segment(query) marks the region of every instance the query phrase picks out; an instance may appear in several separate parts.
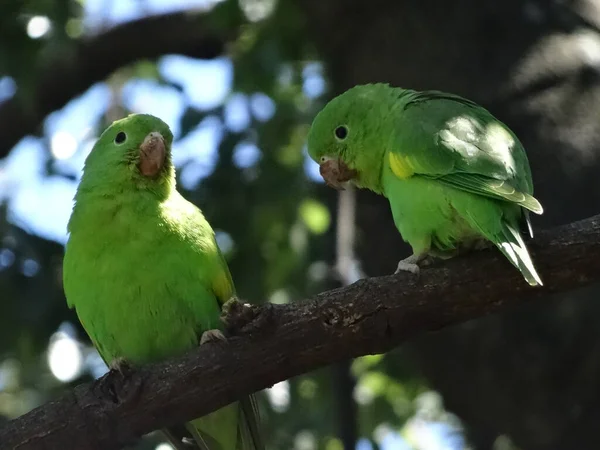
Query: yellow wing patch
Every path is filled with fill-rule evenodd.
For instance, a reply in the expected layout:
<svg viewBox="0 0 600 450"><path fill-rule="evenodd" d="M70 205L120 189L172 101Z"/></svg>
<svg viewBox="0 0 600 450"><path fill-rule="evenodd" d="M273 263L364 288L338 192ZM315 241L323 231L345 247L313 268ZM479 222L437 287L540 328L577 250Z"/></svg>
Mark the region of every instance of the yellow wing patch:
<svg viewBox="0 0 600 450"><path fill-rule="evenodd" d="M396 153L389 152L389 163L393 173L400 179L406 179L410 177L415 173L413 169L407 160L407 159Z"/></svg>

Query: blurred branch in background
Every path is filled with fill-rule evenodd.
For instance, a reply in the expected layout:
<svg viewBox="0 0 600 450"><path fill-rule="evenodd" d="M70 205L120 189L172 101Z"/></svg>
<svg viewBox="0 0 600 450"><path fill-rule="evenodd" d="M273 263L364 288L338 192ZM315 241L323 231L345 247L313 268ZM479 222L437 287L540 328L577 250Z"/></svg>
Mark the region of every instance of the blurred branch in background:
<svg viewBox="0 0 600 450"><path fill-rule="evenodd" d="M336 272L341 280L342 285L346 286L352 284L363 276L360 272L356 258L354 249L356 234L355 214L356 206L356 194L354 188L350 187L348 189L339 192L337 219L336 246L337 250Z"/></svg>
<svg viewBox="0 0 600 450"><path fill-rule="evenodd" d="M530 246L545 283L545 288L531 288L524 283L520 274L496 251L487 250L454 259L422 271L419 280L409 274L364 279L347 287L322 293L304 302L294 304L253 307L253 319L247 322L247 309L230 308L234 314L225 317L228 326L247 336L229 338L226 353L219 343L206 345L181 358L142 368L118 387L114 374L94 384L80 385L63 398L40 407L0 428L0 449L81 448L115 449L130 444L137 436L211 412L241 396L272 385L277 382L331 363L363 355L385 352L414 336L496 312L551 293L571 290L600 280L600 215L542 233ZM121 403L117 398L129 398Z"/></svg>
<svg viewBox="0 0 600 450"><path fill-rule="evenodd" d="M142 59L153 59L171 53L204 59L211 59L223 54L226 44L237 37L238 27L232 27L233 32L221 29L205 18L206 13L188 11L148 17L118 25L99 35L73 42L38 60L38 66L35 71L38 77L27 97L16 96L0 104L0 158L6 156L11 148L25 135L34 134L48 114L64 105L91 85L106 78L117 69Z"/></svg>
<svg viewBox="0 0 600 450"><path fill-rule="evenodd" d="M339 192L338 201L336 239L336 251L337 251L335 272L341 282L342 286L347 286L361 278L356 276L356 261L354 251L356 227L355 220L356 197L354 189L350 187L346 190ZM357 426L357 408L353 397L356 381L351 371L351 359L337 363L332 369L333 373L333 388L338 424L338 434L343 444L345 450L355 450L358 433Z"/></svg>

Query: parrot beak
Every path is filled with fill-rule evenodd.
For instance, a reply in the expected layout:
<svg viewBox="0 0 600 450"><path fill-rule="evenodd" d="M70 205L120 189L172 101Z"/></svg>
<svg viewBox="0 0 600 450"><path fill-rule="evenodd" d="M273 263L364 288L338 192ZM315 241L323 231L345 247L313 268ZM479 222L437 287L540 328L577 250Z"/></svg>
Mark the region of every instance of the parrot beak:
<svg viewBox="0 0 600 450"><path fill-rule="evenodd" d="M344 162L338 159L328 159L320 165L320 173L327 185L337 190L344 190L344 184L359 175L357 171L348 167Z"/></svg>
<svg viewBox="0 0 600 450"><path fill-rule="evenodd" d="M159 132L151 132L145 138L139 149L139 169L142 175L149 178L153 178L157 176L163 167L165 162L166 152L165 142L162 136Z"/></svg>

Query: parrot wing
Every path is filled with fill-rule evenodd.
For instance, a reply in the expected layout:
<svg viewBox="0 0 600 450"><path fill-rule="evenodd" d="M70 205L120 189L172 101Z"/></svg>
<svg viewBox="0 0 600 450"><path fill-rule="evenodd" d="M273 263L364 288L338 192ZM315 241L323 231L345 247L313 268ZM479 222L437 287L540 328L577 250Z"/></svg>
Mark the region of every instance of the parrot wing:
<svg viewBox="0 0 600 450"><path fill-rule="evenodd" d="M455 173L442 177L441 181L454 187L476 194L486 196L492 198L505 200L519 204L525 208L537 214L541 214L543 211L541 204L531 195L519 191L511 184L504 180L500 180L476 174L459 173Z"/></svg>
<svg viewBox="0 0 600 450"><path fill-rule="evenodd" d="M212 278L213 280L211 287L221 307L226 302L232 298L235 294L235 288L233 282L232 277L225 259L215 242L218 262L215 266L215 271Z"/></svg>
<svg viewBox="0 0 600 450"><path fill-rule="evenodd" d="M479 195L515 203L537 214L543 213L542 205L530 194L533 190L530 171L524 151L519 141L506 127L480 106L459 96L432 91L427 91L414 94L405 105L401 115L401 122L397 128L395 144L387 155L391 169L396 176L403 179L413 176L421 176L434 179L449 186Z"/></svg>
<svg viewBox="0 0 600 450"><path fill-rule="evenodd" d="M250 395L239 400L240 409L239 434L239 450L262 450L264 447L259 428L259 413L258 406L255 395ZM214 277L212 288L221 306L235 295L235 288L233 282L227 263L220 250L217 245L217 250L219 261L217 272Z"/></svg>
<svg viewBox="0 0 600 450"><path fill-rule="evenodd" d="M229 405L222 409L187 423L185 427L194 439L196 446L201 450L229 450L222 447L217 436L211 435L219 427L215 424L220 420L230 420L234 418L237 422L237 431L236 446L234 450L263 450L264 446L259 429L259 412L255 395L249 395L239 400L236 405ZM210 289L220 308L229 300L236 295L235 288L230 271L213 235L210 244L206 250L211 253L212 267L210 274ZM182 448L181 440L176 430L172 429L164 430L168 439L174 444L177 450ZM203 332L207 330L201 330L198 334L199 340ZM237 407L237 412L230 411L232 407ZM203 218L198 223L205 223Z"/></svg>

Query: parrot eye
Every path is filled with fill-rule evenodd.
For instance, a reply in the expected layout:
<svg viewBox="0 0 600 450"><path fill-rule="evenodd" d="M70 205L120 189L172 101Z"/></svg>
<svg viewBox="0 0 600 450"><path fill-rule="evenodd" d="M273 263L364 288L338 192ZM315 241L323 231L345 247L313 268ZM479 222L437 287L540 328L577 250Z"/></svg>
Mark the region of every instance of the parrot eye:
<svg viewBox="0 0 600 450"><path fill-rule="evenodd" d="M347 126L343 125L339 126L335 129L334 133L337 139L342 140L344 140L346 138L348 134L348 130Z"/></svg>
<svg viewBox="0 0 600 450"><path fill-rule="evenodd" d="M320 162L322 163L326 162L326 158L327 157L323 156L320 158Z"/></svg>
<svg viewBox="0 0 600 450"><path fill-rule="evenodd" d="M127 138L127 136L125 132L122 131L118 133L115 138L114 141L116 144L122 144Z"/></svg>

